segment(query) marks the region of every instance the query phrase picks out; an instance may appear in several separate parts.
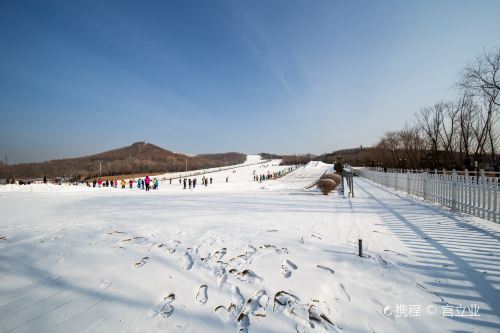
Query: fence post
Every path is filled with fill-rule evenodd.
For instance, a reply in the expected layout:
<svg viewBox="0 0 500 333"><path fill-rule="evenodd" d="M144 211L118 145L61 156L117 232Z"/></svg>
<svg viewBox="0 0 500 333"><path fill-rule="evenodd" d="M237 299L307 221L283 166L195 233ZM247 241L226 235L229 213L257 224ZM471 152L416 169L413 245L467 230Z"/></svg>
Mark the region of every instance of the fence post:
<svg viewBox="0 0 500 333"><path fill-rule="evenodd" d="M423 195L423 199L426 200L427 198L427 174L428 176L427 170L424 174L423 172L423 180L422 182L423 186L422 191Z"/></svg>
<svg viewBox="0 0 500 333"><path fill-rule="evenodd" d="M407 171L407 193L410 194L410 171Z"/></svg>
<svg viewBox="0 0 500 333"><path fill-rule="evenodd" d="M354 173L352 172L352 168L351 170L351 197L354 198Z"/></svg>
<svg viewBox="0 0 500 333"><path fill-rule="evenodd" d="M498 219L497 201L498 183L498 177L497 179L495 176L493 185L494 197L493 201L494 209L494 219L493 221L497 223L500 222Z"/></svg>
<svg viewBox="0 0 500 333"><path fill-rule="evenodd" d="M485 170L483 169L480 170L481 179L481 183L482 195L481 193L482 199L482 203L480 204L481 208L481 216L484 220L485 216L487 207L486 204L486 191L487 183L486 181Z"/></svg>
<svg viewBox="0 0 500 333"><path fill-rule="evenodd" d="M457 174L455 170L453 168L452 177L452 210L457 210Z"/></svg>

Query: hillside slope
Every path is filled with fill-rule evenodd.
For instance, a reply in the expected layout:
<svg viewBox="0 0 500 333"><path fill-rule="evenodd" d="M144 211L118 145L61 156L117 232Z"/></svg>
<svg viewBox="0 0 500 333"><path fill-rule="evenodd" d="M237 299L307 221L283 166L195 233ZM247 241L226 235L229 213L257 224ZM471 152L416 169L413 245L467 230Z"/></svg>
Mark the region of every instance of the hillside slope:
<svg viewBox="0 0 500 333"><path fill-rule="evenodd" d="M0 178L36 178L46 176L51 178L56 177L68 177L76 179L100 175L117 175L139 173L172 172L185 170L187 160L187 166L189 170L222 166L242 163L246 160L244 154L232 152L217 154L207 154L192 156L172 152L150 143L137 142L132 145L88 156L73 158L54 160L36 163L25 163L10 165L0 165ZM101 173L98 167L101 163Z"/></svg>

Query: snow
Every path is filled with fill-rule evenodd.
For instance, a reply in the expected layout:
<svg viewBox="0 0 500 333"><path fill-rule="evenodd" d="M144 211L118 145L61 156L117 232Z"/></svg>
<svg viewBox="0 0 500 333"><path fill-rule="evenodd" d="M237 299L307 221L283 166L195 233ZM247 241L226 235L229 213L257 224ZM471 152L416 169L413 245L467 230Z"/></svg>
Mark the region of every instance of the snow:
<svg viewBox="0 0 500 333"><path fill-rule="evenodd" d="M34 185L0 187L0 332L265 332L498 332L500 328L500 226L487 221L455 213L388 189L360 178L355 179L355 198L347 198L339 193L323 196L316 190L302 190L333 166L314 162L298 169L280 179L260 183L252 180L254 169L257 174L287 169L276 160L208 174L214 184L184 191L178 182L160 182L160 190L147 192L136 189L89 188L82 186ZM479 307L478 317L456 317L459 305ZM364 257L357 257L358 238L363 240ZM455 317L443 316L443 307L455 310ZM426 314L433 306L437 313Z"/></svg>

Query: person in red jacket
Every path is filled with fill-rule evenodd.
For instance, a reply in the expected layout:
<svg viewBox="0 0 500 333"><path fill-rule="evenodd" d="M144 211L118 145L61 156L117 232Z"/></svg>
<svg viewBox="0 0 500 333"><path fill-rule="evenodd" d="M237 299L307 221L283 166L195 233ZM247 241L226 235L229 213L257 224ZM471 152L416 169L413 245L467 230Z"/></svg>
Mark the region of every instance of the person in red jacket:
<svg viewBox="0 0 500 333"><path fill-rule="evenodd" d="M133 181L131 178L129 181L129 188L132 189L133 185Z"/></svg>

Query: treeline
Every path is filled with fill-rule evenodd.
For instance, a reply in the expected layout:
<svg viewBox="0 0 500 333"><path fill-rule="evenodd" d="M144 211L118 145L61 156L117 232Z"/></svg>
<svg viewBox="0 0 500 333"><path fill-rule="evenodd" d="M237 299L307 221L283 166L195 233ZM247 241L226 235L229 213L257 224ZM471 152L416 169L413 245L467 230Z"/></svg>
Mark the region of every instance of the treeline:
<svg viewBox="0 0 500 333"><path fill-rule="evenodd" d="M262 159L268 160L277 159L281 159L281 161L280 165L294 165L305 164L312 160L316 159L316 155L308 154L300 154L286 155L282 155L267 153L262 153L258 154L262 157Z"/></svg>
<svg viewBox="0 0 500 333"><path fill-rule="evenodd" d="M499 171L499 146L498 138L499 134L498 121L500 110L500 48L489 52L484 52L463 70L460 80L454 85L458 95L454 100L437 102L433 105L424 107L417 113L414 122L397 131L387 132L375 147L376 153L370 164L392 168L418 168L474 169L476 160L479 168Z"/></svg>
<svg viewBox="0 0 500 333"><path fill-rule="evenodd" d="M47 177L53 179L58 177L70 179L76 181L101 176L111 176L136 174L176 172L191 170L220 167L230 165L243 163L246 159L246 155L234 152L217 154L207 154L192 156L174 153L154 145L147 143L139 142L126 147L90 156L34 163L26 163L10 165L0 165L0 179L29 179Z"/></svg>
<svg viewBox="0 0 500 333"><path fill-rule="evenodd" d="M281 165L293 165L306 164L310 161L316 159L316 155L308 154L304 154L300 155L283 155L282 158Z"/></svg>
<svg viewBox="0 0 500 333"><path fill-rule="evenodd" d="M282 159L281 165L285 165L306 164L311 161L321 161L328 164L333 164L339 161L339 160L353 166L359 166L374 165L377 158L377 152L375 148L371 147L366 148L360 147L361 148L344 149L325 154L317 155L308 154L296 155L285 155L281 157Z"/></svg>

